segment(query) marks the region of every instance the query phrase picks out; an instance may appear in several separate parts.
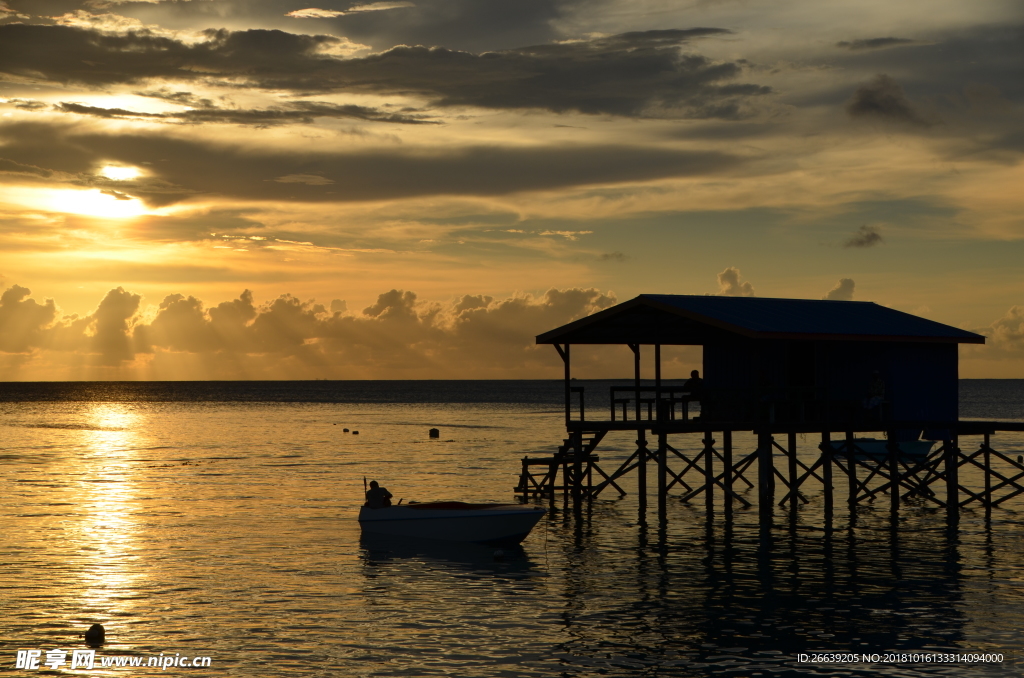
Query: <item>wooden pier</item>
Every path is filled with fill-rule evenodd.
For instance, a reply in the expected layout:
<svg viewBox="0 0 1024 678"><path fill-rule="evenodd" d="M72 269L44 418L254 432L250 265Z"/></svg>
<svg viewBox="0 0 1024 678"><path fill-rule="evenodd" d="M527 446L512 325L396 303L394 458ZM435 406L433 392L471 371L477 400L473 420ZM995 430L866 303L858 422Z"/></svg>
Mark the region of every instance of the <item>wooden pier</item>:
<svg viewBox="0 0 1024 678"><path fill-rule="evenodd" d="M981 336L869 303L772 299L646 295L538 336L538 343L552 343L564 362L566 438L551 457L524 458L517 492L525 496L571 495L576 501L591 500L610 490L624 497L623 478L634 473L642 516L646 511L650 469L654 470L659 513L664 516L669 497L685 502L704 501L710 513L717 499L725 511L757 504L763 516L770 516L773 506L806 504L812 489L821 493L826 517L831 517L837 498L850 506L887 501L894 517L907 502L941 508L955 525L961 508L976 505L989 512L1024 492L1024 460L1002 452L992 443L999 433L1024 431L1020 422L960 421L958 415L957 343L984 343ZM605 408L586 408L587 388L574 383L571 373L571 344L623 344L633 353L633 386L611 386ZM704 378L689 389L664 383L661 372L661 346L698 343L704 347ZM615 467L602 468L597 450L607 435L635 434L635 451ZM654 380L641 380L641 350L653 350ZM751 433L755 443L738 449L736 433ZM813 440L811 453L798 449L798 439ZM699 403L700 416L690 417L690 402ZM976 470L967 481L960 469Z"/></svg>

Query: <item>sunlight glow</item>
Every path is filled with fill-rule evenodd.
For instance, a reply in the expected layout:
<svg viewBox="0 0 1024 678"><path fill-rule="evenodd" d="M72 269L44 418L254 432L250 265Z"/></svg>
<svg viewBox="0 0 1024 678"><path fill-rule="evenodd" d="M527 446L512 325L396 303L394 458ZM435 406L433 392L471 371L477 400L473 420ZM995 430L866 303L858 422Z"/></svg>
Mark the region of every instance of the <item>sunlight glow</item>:
<svg viewBox="0 0 1024 678"><path fill-rule="evenodd" d="M130 406L117 403L91 403L81 410L82 428L77 430L79 457L78 493L73 500L83 514L76 524L74 541L79 547L82 561L89 564L82 569L78 594L80 605L108 610L113 614L129 614L139 603L125 597L124 592L133 589L135 582L145 576L129 566L133 552L138 549L137 537L140 527L135 514L138 509L136 468L137 450L144 446L139 432L145 430L146 421Z"/></svg>
<svg viewBox="0 0 1024 678"><path fill-rule="evenodd" d="M105 177L112 180L121 181L134 179L141 176L142 172L138 168L121 166L107 165L100 170L100 174Z"/></svg>
<svg viewBox="0 0 1024 678"><path fill-rule="evenodd" d="M50 196L45 200L45 207L50 210L67 213L106 218L128 218L140 216L148 212L146 206L138 199L127 195L106 193L98 189L89 190L62 190L52 191Z"/></svg>

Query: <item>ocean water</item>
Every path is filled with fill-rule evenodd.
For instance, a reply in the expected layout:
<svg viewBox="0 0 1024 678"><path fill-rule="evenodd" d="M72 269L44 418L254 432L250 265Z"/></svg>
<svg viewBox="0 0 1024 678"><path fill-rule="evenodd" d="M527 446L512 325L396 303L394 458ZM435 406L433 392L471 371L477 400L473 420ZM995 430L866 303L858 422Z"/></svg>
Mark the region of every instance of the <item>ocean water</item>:
<svg viewBox="0 0 1024 678"><path fill-rule="evenodd" d="M84 649L80 634L97 621L107 628L107 641L97 656L207 656L211 668L59 670L79 675L146 675L204 671L229 676L489 676L1021 675L1024 671L1024 594L1023 495L992 511L965 510L958 528L949 530L941 510L907 505L895 527L889 519L887 499L858 509L852 522L838 481L833 529L826 529L818 486L798 510L776 508L771 528L759 526L756 507L725 516L721 500L709 515L702 499L687 505L671 498L664 524L657 519L654 496L642 521L631 477L623 500L610 493L577 509L559 497L521 548L448 547L422 543L364 543L356 521L365 478L380 480L398 499L512 501L522 455L548 456L563 437L561 382L279 382L191 384L5 384L0 393L0 666L15 675L37 673L14 668L18 650ZM1024 381L963 381L962 417L1024 420ZM887 654L1001 653L1004 661L986 664L885 661ZM609 472L632 452L634 435L608 436L598 451ZM880 661L832 664L801 662L798 655L816 652L880 654ZM1019 434L995 436L994 447L1014 456L1024 451ZM677 444L683 452L699 444L695 437ZM815 444L802 440L809 462ZM737 450L753 442L738 435Z"/></svg>

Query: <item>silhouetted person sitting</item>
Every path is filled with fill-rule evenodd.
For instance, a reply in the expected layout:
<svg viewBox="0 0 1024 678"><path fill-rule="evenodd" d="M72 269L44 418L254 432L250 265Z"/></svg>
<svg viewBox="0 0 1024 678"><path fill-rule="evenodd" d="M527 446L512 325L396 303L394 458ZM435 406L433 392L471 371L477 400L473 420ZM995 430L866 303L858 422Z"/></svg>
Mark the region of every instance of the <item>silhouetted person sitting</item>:
<svg viewBox="0 0 1024 678"><path fill-rule="evenodd" d="M689 401L700 401L703 389L703 380L700 378L698 370L692 370L690 378L683 384L683 391L689 394Z"/></svg>
<svg viewBox="0 0 1024 678"><path fill-rule="evenodd" d="M370 489L366 491L366 500L365 507L373 509L382 508L391 506L391 499L393 495L384 488L379 486L378 481L370 481L369 485Z"/></svg>

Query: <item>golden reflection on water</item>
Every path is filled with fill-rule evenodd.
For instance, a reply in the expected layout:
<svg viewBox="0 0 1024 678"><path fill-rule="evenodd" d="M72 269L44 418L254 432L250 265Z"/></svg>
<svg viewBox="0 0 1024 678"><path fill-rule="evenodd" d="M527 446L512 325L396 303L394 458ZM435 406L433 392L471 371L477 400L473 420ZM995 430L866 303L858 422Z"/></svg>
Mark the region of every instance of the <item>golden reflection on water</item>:
<svg viewBox="0 0 1024 678"><path fill-rule="evenodd" d="M133 406L117 403L94 403L83 414L88 426L77 432L80 437L77 447L81 452L76 495L72 500L80 509L81 518L77 526L77 546L80 553L82 587L78 590L81 609L91 609L118 616L131 613L124 607L131 604L130 590L137 587L141 575L138 569L132 566L133 554L138 548L138 538L136 461L146 420Z"/></svg>

